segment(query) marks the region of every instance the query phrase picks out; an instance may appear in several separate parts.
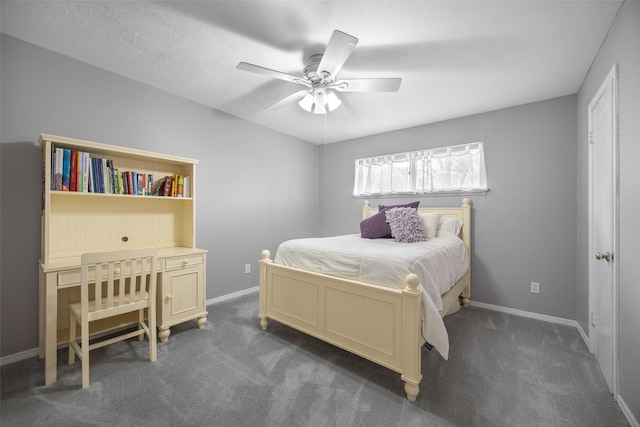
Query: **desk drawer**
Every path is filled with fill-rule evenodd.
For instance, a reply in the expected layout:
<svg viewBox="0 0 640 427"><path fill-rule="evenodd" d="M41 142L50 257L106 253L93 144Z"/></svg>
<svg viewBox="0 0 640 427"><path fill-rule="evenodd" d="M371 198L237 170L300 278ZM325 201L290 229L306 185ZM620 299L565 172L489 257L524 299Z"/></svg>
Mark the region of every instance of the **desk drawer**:
<svg viewBox="0 0 640 427"><path fill-rule="evenodd" d="M204 262L204 254L196 254L194 255L184 256L165 259L165 270L172 270L194 266L198 265L202 265Z"/></svg>
<svg viewBox="0 0 640 427"><path fill-rule="evenodd" d="M57 274L57 284L58 288L62 288L80 285L81 277L81 269L72 269ZM89 269L89 281L91 282L95 280L95 269ZM156 272L160 272L162 268L160 259L158 260L156 266ZM105 267L102 272L102 276L103 280L106 280L108 273L107 269ZM130 276L130 265L125 273L125 277ZM137 271L139 274L140 268L139 263L137 266ZM119 278L121 274L116 274L114 277ZM147 265L146 271L148 274L149 268Z"/></svg>

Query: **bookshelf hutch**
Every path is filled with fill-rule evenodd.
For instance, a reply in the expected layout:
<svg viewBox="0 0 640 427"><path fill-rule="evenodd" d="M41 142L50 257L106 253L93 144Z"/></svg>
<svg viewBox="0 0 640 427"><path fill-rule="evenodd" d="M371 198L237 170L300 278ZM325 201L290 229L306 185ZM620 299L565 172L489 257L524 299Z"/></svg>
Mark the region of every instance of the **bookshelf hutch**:
<svg viewBox="0 0 640 427"><path fill-rule="evenodd" d="M43 164L41 226L41 257L39 263L39 355L45 358L45 384L56 381L56 352L58 345L67 343L69 330L68 304L79 299L80 257L82 253L130 248L154 247L158 248L157 319L159 341L166 342L170 334L170 327L195 318L200 329L206 325L206 250L196 248L195 203L196 199L195 184L197 160L41 133L40 142ZM122 194L116 172L108 178L104 170L101 177L107 182L112 179L115 184L109 189L81 183L86 175L95 180L100 173L82 168L80 159L77 164L75 187L60 190L55 176L59 172L56 160L61 149L79 153L89 153L88 157L108 160L119 173L130 171L158 180L170 176L187 177L183 197L149 195ZM130 318L122 318L116 323L96 325L92 333L102 333L122 327L134 321Z"/></svg>

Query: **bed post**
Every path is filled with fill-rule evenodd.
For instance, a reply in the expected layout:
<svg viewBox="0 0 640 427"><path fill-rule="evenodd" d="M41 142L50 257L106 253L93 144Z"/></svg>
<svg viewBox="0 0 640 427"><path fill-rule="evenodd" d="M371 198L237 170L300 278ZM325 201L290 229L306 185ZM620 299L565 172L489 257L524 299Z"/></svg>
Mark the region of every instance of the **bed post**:
<svg viewBox="0 0 640 427"><path fill-rule="evenodd" d="M462 234L462 238L470 254L471 254L471 232L470 228L471 220L471 202L469 198L464 198L462 202L463 223ZM462 292L462 303L465 307L469 307L471 292L470 288L471 284L471 264L464 278L465 282L465 286Z"/></svg>
<svg viewBox="0 0 640 427"><path fill-rule="evenodd" d="M367 200L365 200L363 204L362 213L362 219L366 219L369 218L370 202Z"/></svg>
<svg viewBox="0 0 640 427"><path fill-rule="evenodd" d="M407 286L402 290L404 311L403 326L403 366L401 378L405 383L404 387L408 400L412 402L416 401L419 391L419 385L422 378L421 369L421 348L422 344L421 333L421 320L422 316L421 303L421 291L418 287L420 281L417 275L412 273L407 275L406 280Z"/></svg>
<svg viewBox="0 0 640 427"><path fill-rule="evenodd" d="M270 250L264 250L261 252L260 267L259 299L259 311L258 315L260 319L260 323L263 330L267 330L269 322L266 316L267 310L267 300L266 302L267 294L267 270L268 264L273 262L270 258Z"/></svg>

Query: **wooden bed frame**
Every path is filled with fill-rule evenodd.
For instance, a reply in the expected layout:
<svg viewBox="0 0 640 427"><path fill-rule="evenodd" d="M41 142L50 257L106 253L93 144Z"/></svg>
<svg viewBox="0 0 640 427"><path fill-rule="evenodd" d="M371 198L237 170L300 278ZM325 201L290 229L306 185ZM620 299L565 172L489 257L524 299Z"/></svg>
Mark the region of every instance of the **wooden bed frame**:
<svg viewBox="0 0 640 427"><path fill-rule="evenodd" d="M421 351L424 341L421 332L422 315L421 306L422 302L418 276L414 274L407 275L405 289L398 289L385 287L274 264L268 250L263 250L260 262L259 315L262 330L268 329L269 318L358 355L401 374L407 398L412 402L416 400L421 379ZM471 207L469 198L464 198L461 207L429 208L418 208L419 212L438 212L445 216L457 218L463 221L461 237L470 252L471 248ZM445 315L454 302L469 305L471 269L443 296L443 308L440 312L441 316ZM363 219L379 210L365 201L363 208Z"/></svg>

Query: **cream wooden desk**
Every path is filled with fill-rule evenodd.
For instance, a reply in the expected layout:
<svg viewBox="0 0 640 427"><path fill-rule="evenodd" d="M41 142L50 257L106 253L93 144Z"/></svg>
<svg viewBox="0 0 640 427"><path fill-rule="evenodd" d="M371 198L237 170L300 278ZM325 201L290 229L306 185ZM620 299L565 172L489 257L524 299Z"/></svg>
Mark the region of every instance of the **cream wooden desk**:
<svg viewBox="0 0 640 427"><path fill-rule="evenodd" d="M167 341L170 326L195 318L201 328L206 323L205 298L206 251L196 247L196 168L197 160L125 147L46 134L41 134L42 170L41 252L39 278L40 296L39 353L45 360L45 383L50 383L56 380L56 347L68 339L68 304L79 299L80 259L82 253L120 249L150 247L158 248L158 293L157 320L160 341ZM128 323L127 318L118 324L96 325L96 332L112 329ZM179 150L180 144L177 140L175 148Z"/></svg>
<svg viewBox="0 0 640 427"><path fill-rule="evenodd" d="M166 342L170 334L170 327L195 318L199 327L203 329L206 323L205 294L206 250L191 248L170 248L158 250L157 315L160 342ZM80 266L79 259L73 259L66 262L40 264L40 293L39 352L40 358L45 358L45 385L56 381L57 373L57 346L68 342L69 326L68 303L79 300ZM117 323L98 324L92 333L103 332L127 325L135 321L135 317L122 317Z"/></svg>

